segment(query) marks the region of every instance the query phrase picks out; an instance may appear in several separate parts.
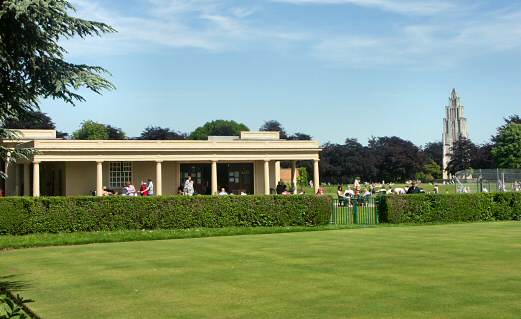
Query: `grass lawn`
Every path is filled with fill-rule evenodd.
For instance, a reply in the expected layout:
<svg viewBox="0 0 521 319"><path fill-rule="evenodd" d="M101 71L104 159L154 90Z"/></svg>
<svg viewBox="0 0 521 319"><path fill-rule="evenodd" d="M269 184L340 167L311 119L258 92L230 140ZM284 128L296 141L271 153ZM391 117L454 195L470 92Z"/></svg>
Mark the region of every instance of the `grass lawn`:
<svg viewBox="0 0 521 319"><path fill-rule="evenodd" d="M32 286L22 293L24 297L37 300L30 307L44 318L521 318L521 222L491 223L365 228L316 232L292 233L115 243L21 249L0 251L0 274L16 274Z"/></svg>

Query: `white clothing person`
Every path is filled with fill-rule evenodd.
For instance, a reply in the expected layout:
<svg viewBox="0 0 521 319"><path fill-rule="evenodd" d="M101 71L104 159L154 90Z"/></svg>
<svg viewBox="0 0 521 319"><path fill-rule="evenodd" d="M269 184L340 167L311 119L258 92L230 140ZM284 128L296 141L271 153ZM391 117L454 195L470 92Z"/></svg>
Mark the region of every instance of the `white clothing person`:
<svg viewBox="0 0 521 319"><path fill-rule="evenodd" d="M192 176L188 176L188 177L184 184L184 188L183 191L185 195L191 196L194 194L194 190L193 181L191 177Z"/></svg>

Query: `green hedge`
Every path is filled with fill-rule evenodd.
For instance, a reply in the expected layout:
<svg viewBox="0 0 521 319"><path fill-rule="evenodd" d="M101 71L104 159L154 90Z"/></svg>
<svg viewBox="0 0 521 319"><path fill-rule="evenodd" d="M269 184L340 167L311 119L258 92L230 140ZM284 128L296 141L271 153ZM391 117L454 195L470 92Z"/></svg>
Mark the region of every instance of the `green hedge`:
<svg viewBox="0 0 521 319"><path fill-rule="evenodd" d="M380 202L379 208L380 220L389 223L417 223L460 222L483 221L506 220L521 220L521 193L478 193L474 194L432 194L400 195L384 196Z"/></svg>
<svg viewBox="0 0 521 319"><path fill-rule="evenodd" d="M195 196L173 196L171 197L42 197L38 198L22 197L10 197L0 198L0 234L18 234L113 230L152 229L182 229L198 227L214 228L232 226L288 226L307 225L311 226L329 223L331 198L326 196Z"/></svg>

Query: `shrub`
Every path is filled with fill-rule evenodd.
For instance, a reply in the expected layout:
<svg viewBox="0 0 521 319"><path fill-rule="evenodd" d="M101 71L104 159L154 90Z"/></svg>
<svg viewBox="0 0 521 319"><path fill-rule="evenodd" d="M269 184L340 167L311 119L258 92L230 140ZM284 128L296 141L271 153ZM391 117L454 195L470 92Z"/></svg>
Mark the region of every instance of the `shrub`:
<svg viewBox="0 0 521 319"><path fill-rule="evenodd" d="M311 226L329 223L331 198L326 196L318 197L312 196L173 196L171 197L43 197L37 198L23 197L12 197L0 198L0 234L23 234L47 232L51 233L62 232L143 229L182 229L198 227L207 227L212 228L234 226L288 226L307 225Z"/></svg>
<svg viewBox="0 0 521 319"><path fill-rule="evenodd" d="M385 196L379 203L379 212L381 221L389 223L422 223L453 222L482 221L507 220L521 220L521 193L478 193L474 194L433 194L399 195Z"/></svg>

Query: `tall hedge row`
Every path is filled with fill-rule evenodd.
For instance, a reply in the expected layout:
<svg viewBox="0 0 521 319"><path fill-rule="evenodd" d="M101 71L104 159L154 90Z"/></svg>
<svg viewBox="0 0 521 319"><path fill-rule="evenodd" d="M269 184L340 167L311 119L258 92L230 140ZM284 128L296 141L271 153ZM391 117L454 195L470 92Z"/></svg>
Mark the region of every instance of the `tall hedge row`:
<svg viewBox="0 0 521 319"><path fill-rule="evenodd" d="M38 198L18 197L0 198L0 234L17 234L112 230L137 229L182 229L199 227L252 226L283 226L328 224L330 215L331 198L326 196L193 196L174 196L170 197L42 197Z"/></svg>
<svg viewBox="0 0 521 319"><path fill-rule="evenodd" d="M475 194L428 194L406 195L396 195L383 197L380 202L379 208L380 220L389 223L418 223L455 222L485 221L504 220L521 220L521 193L477 193Z"/></svg>

